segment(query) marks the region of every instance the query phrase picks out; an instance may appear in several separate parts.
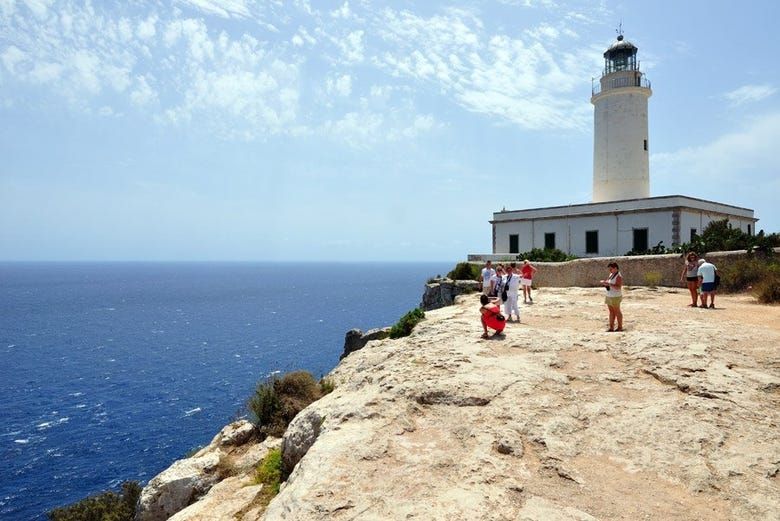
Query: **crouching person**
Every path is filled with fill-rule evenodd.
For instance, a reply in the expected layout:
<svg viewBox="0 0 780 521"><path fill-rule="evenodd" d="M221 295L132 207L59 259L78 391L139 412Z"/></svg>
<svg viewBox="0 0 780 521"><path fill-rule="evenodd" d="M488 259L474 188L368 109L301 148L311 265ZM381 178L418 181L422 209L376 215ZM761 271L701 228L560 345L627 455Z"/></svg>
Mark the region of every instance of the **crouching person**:
<svg viewBox="0 0 780 521"><path fill-rule="evenodd" d="M502 333L506 324L506 319L500 312L500 307L489 299L486 295L481 295L480 299L481 305L480 311L481 315L481 321L484 333L483 332L482 338L489 338L488 328L493 329L496 335Z"/></svg>

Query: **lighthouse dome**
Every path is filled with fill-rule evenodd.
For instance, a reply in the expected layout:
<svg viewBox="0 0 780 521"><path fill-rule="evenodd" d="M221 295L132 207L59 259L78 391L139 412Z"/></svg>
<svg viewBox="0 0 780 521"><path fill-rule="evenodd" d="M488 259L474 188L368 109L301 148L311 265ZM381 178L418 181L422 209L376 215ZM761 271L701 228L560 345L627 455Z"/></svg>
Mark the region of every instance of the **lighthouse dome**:
<svg viewBox="0 0 780 521"><path fill-rule="evenodd" d="M634 44L629 41L624 39L623 35L619 35L616 41L604 52L604 57L608 59L614 56L620 55L624 56L637 54L638 48Z"/></svg>

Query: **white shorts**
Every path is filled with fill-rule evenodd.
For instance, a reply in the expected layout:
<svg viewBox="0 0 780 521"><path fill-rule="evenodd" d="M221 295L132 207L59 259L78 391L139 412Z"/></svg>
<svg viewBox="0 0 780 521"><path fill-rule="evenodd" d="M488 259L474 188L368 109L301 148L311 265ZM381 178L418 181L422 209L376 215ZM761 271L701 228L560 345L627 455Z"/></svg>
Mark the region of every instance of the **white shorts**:
<svg viewBox="0 0 780 521"><path fill-rule="evenodd" d="M522 278L521 279L521 285L524 286L528 286L528 287L532 286L532 279Z"/></svg>

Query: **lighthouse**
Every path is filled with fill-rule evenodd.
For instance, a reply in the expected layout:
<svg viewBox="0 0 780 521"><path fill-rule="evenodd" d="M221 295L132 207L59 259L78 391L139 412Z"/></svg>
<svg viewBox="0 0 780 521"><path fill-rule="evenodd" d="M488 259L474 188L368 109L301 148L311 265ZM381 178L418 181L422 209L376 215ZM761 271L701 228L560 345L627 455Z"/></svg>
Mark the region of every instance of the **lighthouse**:
<svg viewBox="0 0 780 521"><path fill-rule="evenodd" d="M492 252L488 254L470 254L469 261L520 261L533 249L558 249L578 257L612 257L620 255L646 253L658 245L671 246L691 242L713 221L728 219L729 225L753 235L757 220L752 209L683 195L650 196L649 178L648 104L652 91L637 61L637 47L624 39L621 31L616 40L603 54L605 66L599 81L593 84L591 101L594 109L593 202L547 207L496 211L489 222L492 226ZM583 157L583 168L588 165Z"/></svg>
<svg viewBox="0 0 780 521"><path fill-rule="evenodd" d="M591 101L594 107L593 203L600 202L644 198L649 196L648 100L652 93L649 82L639 68L637 57L638 48L620 34L615 42L604 52L605 66L599 82L593 86Z"/></svg>

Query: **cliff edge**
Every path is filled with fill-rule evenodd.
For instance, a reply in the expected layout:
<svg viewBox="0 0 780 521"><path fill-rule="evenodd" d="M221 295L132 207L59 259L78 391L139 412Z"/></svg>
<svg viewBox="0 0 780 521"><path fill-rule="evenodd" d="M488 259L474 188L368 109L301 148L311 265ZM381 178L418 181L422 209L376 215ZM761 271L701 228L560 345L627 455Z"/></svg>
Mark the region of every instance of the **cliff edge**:
<svg viewBox="0 0 780 521"><path fill-rule="evenodd" d="M308 439L295 447L300 458L283 488L262 515L255 512L250 519L281 520L590 520L647 519L684 520L779 519L780 509L780 307L756 305L750 296L718 296L716 310L686 308L687 290L636 288L626 290L623 305L626 333L608 333L601 288L542 289L534 294L536 305L522 307L522 322L508 324L505 336L482 340L475 295L458 296L454 305L431 311L408 338L375 340L342 360L330 375L336 390L304 410L292 423L282 444Z"/></svg>

